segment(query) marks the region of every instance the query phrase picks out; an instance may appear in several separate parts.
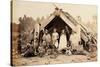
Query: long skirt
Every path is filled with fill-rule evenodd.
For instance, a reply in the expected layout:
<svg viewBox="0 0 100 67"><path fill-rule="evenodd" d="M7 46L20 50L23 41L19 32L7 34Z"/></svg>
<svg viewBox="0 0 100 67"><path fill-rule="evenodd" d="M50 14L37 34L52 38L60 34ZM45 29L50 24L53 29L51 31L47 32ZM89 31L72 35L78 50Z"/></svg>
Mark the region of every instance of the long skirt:
<svg viewBox="0 0 100 67"><path fill-rule="evenodd" d="M60 41L58 50L62 50L62 49L66 48L67 42L66 35L62 34L60 38Z"/></svg>

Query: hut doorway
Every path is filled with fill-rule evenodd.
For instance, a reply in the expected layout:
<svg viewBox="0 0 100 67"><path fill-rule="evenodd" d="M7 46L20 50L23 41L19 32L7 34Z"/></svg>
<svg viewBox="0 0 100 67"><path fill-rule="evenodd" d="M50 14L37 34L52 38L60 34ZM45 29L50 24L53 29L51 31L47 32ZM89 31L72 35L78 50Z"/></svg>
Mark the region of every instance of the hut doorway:
<svg viewBox="0 0 100 67"><path fill-rule="evenodd" d="M45 26L45 29L47 29L51 35L52 33L54 28L56 28L59 35L61 34L62 29L65 29L66 32L66 28L65 27L67 26L68 29L68 32L65 33L67 34L67 39L69 41L70 35L71 35L72 31L71 27L69 27L69 25L62 18L60 18L60 16L55 16L55 18L51 22ZM68 33L69 32L69 33Z"/></svg>

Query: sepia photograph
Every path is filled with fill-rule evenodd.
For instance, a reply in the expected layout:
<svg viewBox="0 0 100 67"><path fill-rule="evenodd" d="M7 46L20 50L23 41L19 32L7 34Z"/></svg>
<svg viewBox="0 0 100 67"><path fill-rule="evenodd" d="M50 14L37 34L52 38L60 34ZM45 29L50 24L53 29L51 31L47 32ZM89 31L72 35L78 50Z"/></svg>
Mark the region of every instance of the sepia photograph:
<svg viewBox="0 0 100 67"><path fill-rule="evenodd" d="M21 66L40 65L59 64L77 63L90 62L95 62L98 60L97 57L98 54L97 53L98 49L97 44L97 34L98 36L97 29L97 7L96 5L80 4L62 3L49 2L23 1L18 0L14 0L12 1L11 2L11 50L11 65L14 66Z"/></svg>

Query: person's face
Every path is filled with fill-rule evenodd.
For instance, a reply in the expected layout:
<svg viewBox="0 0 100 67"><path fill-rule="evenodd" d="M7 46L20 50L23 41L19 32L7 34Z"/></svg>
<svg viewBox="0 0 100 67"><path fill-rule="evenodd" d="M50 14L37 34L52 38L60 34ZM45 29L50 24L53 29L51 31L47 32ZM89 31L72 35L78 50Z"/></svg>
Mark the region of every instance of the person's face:
<svg viewBox="0 0 100 67"><path fill-rule="evenodd" d="M67 29L68 29L67 25L66 28Z"/></svg>
<svg viewBox="0 0 100 67"><path fill-rule="evenodd" d="M54 32L56 32L56 29L54 29Z"/></svg>
<svg viewBox="0 0 100 67"><path fill-rule="evenodd" d="M63 33L66 31L62 30L62 34Z"/></svg>

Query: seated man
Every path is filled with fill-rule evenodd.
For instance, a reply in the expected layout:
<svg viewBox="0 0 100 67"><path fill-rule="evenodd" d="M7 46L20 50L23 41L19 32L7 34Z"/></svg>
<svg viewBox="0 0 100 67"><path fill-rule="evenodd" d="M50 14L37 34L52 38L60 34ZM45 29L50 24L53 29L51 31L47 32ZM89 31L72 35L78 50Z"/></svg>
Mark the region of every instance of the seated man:
<svg viewBox="0 0 100 67"><path fill-rule="evenodd" d="M21 56L28 57L33 56L34 53L33 48L30 44L29 42L26 46L25 50L26 48L26 51L20 55L23 55Z"/></svg>

